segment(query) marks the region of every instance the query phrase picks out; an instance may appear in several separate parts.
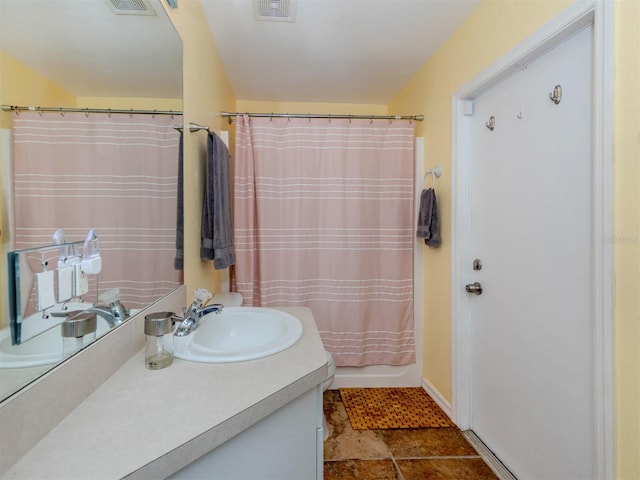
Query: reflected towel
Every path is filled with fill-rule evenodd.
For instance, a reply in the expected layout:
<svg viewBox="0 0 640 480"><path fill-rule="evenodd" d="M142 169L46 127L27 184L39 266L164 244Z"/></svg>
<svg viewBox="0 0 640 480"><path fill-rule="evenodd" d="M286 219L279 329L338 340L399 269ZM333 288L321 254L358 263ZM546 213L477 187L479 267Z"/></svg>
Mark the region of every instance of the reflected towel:
<svg viewBox="0 0 640 480"><path fill-rule="evenodd" d="M184 218L183 195L183 133L180 131L179 146L178 169L177 200L177 211L176 234L176 253L174 261L174 268L177 270L183 270L184 258Z"/></svg>
<svg viewBox="0 0 640 480"><path fill-rule="evenodd" d="M229 152L223 141L215 133L209 132L208 137L208 146L206 168L206 177L202 216L201 233L202 237L201 250L201 259L214 260L214 268L223 269L235 264L235 255L233 245L233 235L231 217L231 206L229 160Z"/></svg>
<svg viewBox="0 0 640 480"><path fill-rule="evenodd" d="M421 192L420 205L417 228L417 238L425 238L425 244L430 247L437 247L441 245L441 241L439 219L435 191L432 187Z"/></svg>

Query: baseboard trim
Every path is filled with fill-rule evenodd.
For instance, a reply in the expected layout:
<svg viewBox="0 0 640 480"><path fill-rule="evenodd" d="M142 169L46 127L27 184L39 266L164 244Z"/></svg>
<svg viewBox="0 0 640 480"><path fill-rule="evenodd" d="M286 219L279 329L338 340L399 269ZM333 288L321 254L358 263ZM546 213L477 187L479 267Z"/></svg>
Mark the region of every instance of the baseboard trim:
<svg viewBox="0 0 640 480"><path fill-rule="evenodd" d="M453 420L451 405L447 399L441 394L437 388L427 380L423 376L421 379L421 387L425 390L444 412L449 418Z"/></svg>

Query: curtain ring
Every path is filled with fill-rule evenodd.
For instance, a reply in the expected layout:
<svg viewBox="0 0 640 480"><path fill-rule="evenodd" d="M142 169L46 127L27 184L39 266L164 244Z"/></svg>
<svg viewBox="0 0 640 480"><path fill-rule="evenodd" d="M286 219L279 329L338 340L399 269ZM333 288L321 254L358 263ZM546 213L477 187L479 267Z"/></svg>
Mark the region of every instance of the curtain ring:
<svg viewBox="0 0 640 480"><path fill-rule="evenodd" d="M270 122L272 122L273 118L273 111L270 118Z"/></svg>
<svg viewBox="0 0 640 480"><path fill-rule="evenodd" d="M59 113L60 113L63 118L64 116L64 114L63 107L60 107L59 109Z"/></svg>
<svg viewBox="0 0 640 480"><path fill-rule="evenodd" d="M85 110L85 115L87 119L89 116L88 107L87 107L83 110Z"/></svg>
<svg viewBox="0 0 640 480"><path fill-rule="evenodd" d="M130 112L130 118L133 118L133 110L131 107Z"/></svg>

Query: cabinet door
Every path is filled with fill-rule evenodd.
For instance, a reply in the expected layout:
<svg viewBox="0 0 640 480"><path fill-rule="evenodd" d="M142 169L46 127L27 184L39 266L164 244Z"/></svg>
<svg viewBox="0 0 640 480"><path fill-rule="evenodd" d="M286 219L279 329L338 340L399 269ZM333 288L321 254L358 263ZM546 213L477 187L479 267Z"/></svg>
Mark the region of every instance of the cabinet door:
<svg viewBox="0 0 640 480"><path fill-rule="evenodd" d="M322 393L321 385L310 390L277 411L255 424L170 477L172 479L224 478L226 480L254 480L258 477L262 480L314 480L322 477L323 448L322 443L322 420L317 417L322 408Z"/></svg>

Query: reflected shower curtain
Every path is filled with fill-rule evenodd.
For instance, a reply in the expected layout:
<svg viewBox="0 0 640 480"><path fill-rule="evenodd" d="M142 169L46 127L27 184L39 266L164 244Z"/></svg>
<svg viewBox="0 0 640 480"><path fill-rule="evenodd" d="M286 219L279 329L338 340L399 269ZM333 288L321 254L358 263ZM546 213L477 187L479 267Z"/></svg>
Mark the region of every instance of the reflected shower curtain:
<svg viewBox="0 0 640 480"><path fill-rule="evenodd" d="M51 244L54 230L62 228L68 241L83 240L91 228L96 229L102 260L102 270L99 275L99 292L119 287L122 303L129 308L142 308L173 289L181 282L181 273L173 269L173 258L175 254L176 204L179 134L172 126L181 120L165 115L77 113L51 114L21 111L13 116L13 153L15 233L15 248L19 249Z"/></svg>
<svg viewBox="0 0 640 480"><path fill-rule="evenodd" d="M333 355L337 366L360 366L377 364L400 365L415 362L413 318L413 253L414 129L411 123L362 120L259 118L237 117L236 138L234 236L236 251L235 289L244 296L245 306L305 306L312 308L325 348Z"/></svg>

